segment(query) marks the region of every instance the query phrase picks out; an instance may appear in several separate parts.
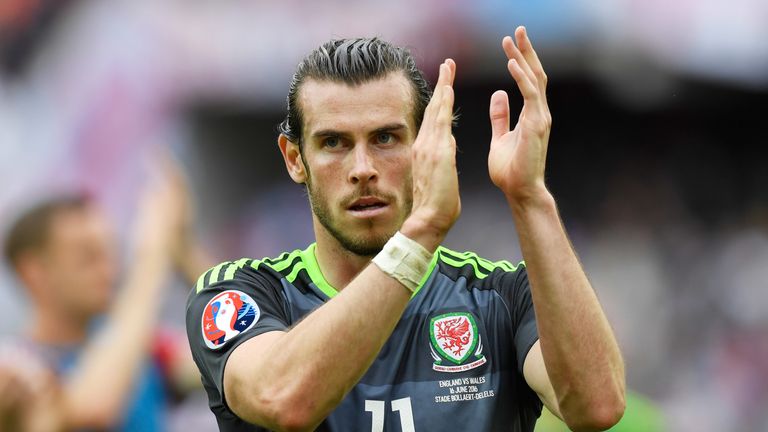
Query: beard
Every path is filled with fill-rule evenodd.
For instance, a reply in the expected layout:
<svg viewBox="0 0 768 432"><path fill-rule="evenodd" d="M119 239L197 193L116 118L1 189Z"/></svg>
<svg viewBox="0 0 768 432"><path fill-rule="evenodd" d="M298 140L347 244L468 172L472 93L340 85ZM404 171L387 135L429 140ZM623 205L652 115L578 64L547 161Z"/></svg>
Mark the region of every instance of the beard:
<svg viewBox="0 0 768 432"><path fill-rule="evenodd" d="M388 240L395 234L411 211L413 202L411 194L404 194L405 200L397 224L390 229L377 234L375 232L377 227L373 220L365 220L365 232L357 235L343 225L340 221L333 218L328 199L321 191L317 189L308 181L306 185L310 203L313 212L322 226L335 238L344 249L356 255L364 257L372 257L381 251ZM397 201L393 195L382 193L368 187L358 191L352 196L346 198L341 202L352 202L362 196L371 195L380 197L386 200L389 205L396 205ZM406 191L412 190L412 181L410 177L406 179Z"/></svg>

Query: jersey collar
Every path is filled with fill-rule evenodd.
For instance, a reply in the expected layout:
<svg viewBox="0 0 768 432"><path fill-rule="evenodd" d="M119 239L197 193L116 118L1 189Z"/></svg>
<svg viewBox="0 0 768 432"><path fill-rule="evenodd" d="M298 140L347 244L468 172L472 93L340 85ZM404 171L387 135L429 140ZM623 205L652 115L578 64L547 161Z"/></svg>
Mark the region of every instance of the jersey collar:
<svg viewBox="0 0 768 432"><path fill-rule="evenodd" d="M328 283L322 273L315 256L316 243L312 243L307 248L300 252L301 258L304 263L307 273L314 284L326 295L330 298L332 298L339 294L338 290ZM438 255L437 250L433 255L427 271L420 281L419 285L410 298L414 298L428 280L434 269L437 263Z"/></svg>

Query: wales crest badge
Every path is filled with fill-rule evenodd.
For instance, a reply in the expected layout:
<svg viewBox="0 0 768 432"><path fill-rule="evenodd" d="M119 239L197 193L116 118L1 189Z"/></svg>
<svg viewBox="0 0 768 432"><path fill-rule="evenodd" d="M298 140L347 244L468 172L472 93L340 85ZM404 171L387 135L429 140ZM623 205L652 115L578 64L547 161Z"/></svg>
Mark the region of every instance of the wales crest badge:
<svg viewBox="0 0 768 432"><path fill-rule="evenodd" d="M440 372L461 372L476 368L486 363L486 359L482 352L482 342L473 314L466 312L455 312L439 315L431 319L429 328L431 344L431 353L434 360L433 369Z"/></svg>

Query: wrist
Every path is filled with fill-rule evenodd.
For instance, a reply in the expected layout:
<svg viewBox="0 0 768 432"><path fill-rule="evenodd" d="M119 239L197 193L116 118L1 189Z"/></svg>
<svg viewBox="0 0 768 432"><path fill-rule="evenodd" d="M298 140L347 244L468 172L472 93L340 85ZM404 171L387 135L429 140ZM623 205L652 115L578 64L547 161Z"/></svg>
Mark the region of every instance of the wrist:
<svg viewBox="0 0 768 432"><path fill-rule="evenodd" d="M404 222L399 231L408 238L417 242L426 249L429 253L433 253L442 242L446 234L443 230L436 228L427 223L426 219L412 213Z"/></svg>
<svg viewBox="0 0 768 432"><path fill-rule="evenodd" d="M551 193L543 186L527 194L519 194L513 195L505 194L508 203L515 219L525 218L528 214L539 214L543 211L547 211L556 210L556 205L555 200Z"/></svg>
<svg viewBox="0 0 768 432"><path fill-rule="evenodd" d="M425 249L421 244L398 231L394 235L385 245L380 253L373 258L372 262L378 266L381 271L397 280L412 293L416 291L429 269L429 265L433 257L433 253Z"/></svg>
<svg viewBox="0 0 768 432"><path fill-rule="evenodd" d="M547 188L543 181L539 181L525 187L516 187L509 191L501 189L511 208L518 208L522 210L529 208L533 208L547 206L553 199L552 195Z"/></svg>

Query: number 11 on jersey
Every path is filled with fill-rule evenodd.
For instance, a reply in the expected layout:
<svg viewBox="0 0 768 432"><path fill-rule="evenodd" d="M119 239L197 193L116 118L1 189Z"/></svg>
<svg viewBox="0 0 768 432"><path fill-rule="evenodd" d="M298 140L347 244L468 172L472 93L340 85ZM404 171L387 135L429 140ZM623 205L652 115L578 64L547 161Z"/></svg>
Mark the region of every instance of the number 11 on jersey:
<svg viewBox="0 0 768 432"><path fill-rule="evenodd" d="M415 432L415 428L413 420L413 415L410 397L407 397L391 401L392 412L399 412L400 423L402 432ZM372 425L371 432L384 432L385 401L373 400L365 400L365 411L372 413Z"/></svg>

